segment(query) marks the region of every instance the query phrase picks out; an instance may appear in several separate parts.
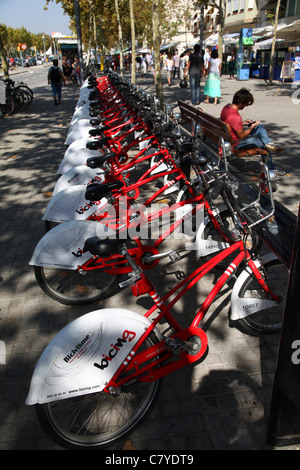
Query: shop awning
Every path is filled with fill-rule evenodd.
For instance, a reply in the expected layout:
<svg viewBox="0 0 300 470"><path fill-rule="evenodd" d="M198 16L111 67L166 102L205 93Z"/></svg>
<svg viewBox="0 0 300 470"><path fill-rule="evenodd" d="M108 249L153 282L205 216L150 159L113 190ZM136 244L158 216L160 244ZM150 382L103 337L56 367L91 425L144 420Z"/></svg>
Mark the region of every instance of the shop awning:
<svg viewBox="0 0 300 470"><path fill-rule="evenodd" d="M206 46L210 46L217 45L218 41L219 34L218 33L214 33L205 39L204 40Z"/></svg>
<svg viewBox="0 0 300 470"><path fill-rule="evenodd" d="M179 44L177 43L173 43L171 44L164 44L160 46L160 51L163 51L173 47L175 47Z"/></svg>
<svg viewBox="0 0 300 470"><path fill-rule="evenodd" d="M143 48L136 50L136 52L137 54L148 53L150 52L150 49L148 48Z"/></svg>
<svg viewBox="0 0 300 470"><path fill-rule="evenodd" d="M238 42L240 33L230 33L223 35L223 45L235 44ZM219 34L217 33L213 33L212 35L205 39L205 45L208 46L213 46L218 44L219 36Z"/></svg>
<svg viewBox="0 0 300 470"><path fill-rule="evenodd" d="M267 34L270 33L272 33L274 28L274 27L270 25L268 26L261 27L255 28L253 28L252 33L252 35L258 37L262 37Z"/></svg>
<svg viewBox="0 0 300 470"><path fill-rule="evenodd" d="M240 33L232 33L230 34L225 34L223 37L223 43L226 45L232 44L236 44L239 40Z"/></svg>
<svg viewBox="0 0 300 470"><path fill-rule="evenodd" d="M296 39L300 39L300 19L299 19L288 25L282 26L284 27L279 27L277 31L276 37L280 39L292 40Z"/></svg>
<svg viewBox="0 0 300 470"><path fill-rule="evenodd" d="M256 42L254 49L255 51L260 50L267 50L271 49L273 40L274 39L270 38L259 42ZM280 44L285 42L284 40L280 39L276 39L276 46L280 45Z"/></svg>

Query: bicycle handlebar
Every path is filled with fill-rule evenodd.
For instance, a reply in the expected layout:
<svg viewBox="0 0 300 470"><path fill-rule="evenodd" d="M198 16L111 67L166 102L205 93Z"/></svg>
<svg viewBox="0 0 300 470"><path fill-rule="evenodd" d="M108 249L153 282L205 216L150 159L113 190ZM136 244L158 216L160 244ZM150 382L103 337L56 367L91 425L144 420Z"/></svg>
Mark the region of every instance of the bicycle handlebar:
<svg viewBox="0 0 300 470"><path fill-rule="evenodd" d="M223 180L216 180L213 185L213 189L210 195L211 199L214 200L219 196L223 189L224 189L225 185Z"/></svg>

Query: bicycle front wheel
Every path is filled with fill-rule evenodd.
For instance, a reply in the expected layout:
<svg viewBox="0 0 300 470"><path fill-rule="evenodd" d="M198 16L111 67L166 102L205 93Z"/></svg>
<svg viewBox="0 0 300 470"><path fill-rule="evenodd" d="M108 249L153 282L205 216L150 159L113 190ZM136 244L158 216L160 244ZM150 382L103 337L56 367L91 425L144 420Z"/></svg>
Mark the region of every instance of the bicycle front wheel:
<svg viewBox="0 0 300 470"><path fill-rule="evenodd" d="M241 330L248 334L256 335L265 334L275 334L281 332L284 311L286 294L289 276L289 271L287 267L278 260L274 260L264 264L261 270L263 278L270 289L283 300L279 302L272 301L270 296L262 289L253 275L249 273L238 294L239 308L244 309L254 309L255 312L237 320L237 324Z"/></svg>
<svg viewBox="0 0 300 470"><path fill-rule="evenodd" d="M119 394L115 396L105 392L81 396L37 406L37 415L41 426L51 439L63 448L72 449L99 449L108 447L123 439L137 427L145 417L158 395L162 379L150 383L144 382L138 382L123 387Z"/></svg>
<svg viewBox="0 0 300 470"><path fill-rule="evenodd" d="M67 305L84 305L98 301L110 295L118 284L120 275L111 275L100 270L91 271L81 275L77 271L64 269L40 267L36 266L34 268L36 280L41 288L48 296L61 303Z"/></svg>

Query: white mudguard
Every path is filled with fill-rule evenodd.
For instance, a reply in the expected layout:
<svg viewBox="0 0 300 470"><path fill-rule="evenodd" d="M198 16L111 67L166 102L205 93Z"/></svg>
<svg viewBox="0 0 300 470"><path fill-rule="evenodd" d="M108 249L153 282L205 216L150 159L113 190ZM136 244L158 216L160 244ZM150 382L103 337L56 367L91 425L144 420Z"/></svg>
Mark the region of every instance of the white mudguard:
<svg viewBox="0 0 300 470"><path fill-rule="evenodd" d="M88 313L75 320L58 333L43 352L37 364L33 375L29 392L26 401L26 405L40 404L74 397L102 391L114 375L123 362L130 359L132 349L151 322L141 315L126 309L109 308Z"/></svg>
<svg viewBox="0 0 300 470"><path fill-rule="evenodd" d="M94 137L92 137L88 139L85 138L77 140L70 145L66 150L64 156L65 157L70 153L71 153L75 150L87 148L86 145L88 143L97 141L98 139Z"/></svg>
<svg viewBox="0 0 300 470"><path fill-rule="evenodd" d="M205 227L210 221L209 217L205 216L204 207L204 203L199 211L197 209L196 216L196 220L195 224L196 228L196 233L186 233L190 236L194 236L193 241L186 243L186 250L196 250L196 258L204 257L223 250L229 246L229 244L225 242L221 242L210 238L208 239L205 238ZM176 220L188 214L193 208L193 204L187 204L176 210ZM181 201L186 188L183 188L178 194L176 202L180 202ZM226 210L226 205L222 205L214 209L219 213L221 213Z"/></svg>
<svg viewBox="0 0 300 470"><path fill-rule="evenodd" d="M57 173L59 175L61 175L73 168L78 166L85 165L88 158L98 157L104 153L97 150L89 150L84 144L84 147L76 149L67 153L62 160L58 168ZM85 139L85 144L87 142Z"/></svg>
<svg viewBox="0 0 300 470"><path fill-rule="evenodd" d="M69 127L67 134L67 136L73 131L80 128L85 127L91 127L90 120L92 119L87 116L83 117L81 117L79 118L73 119Z"/></svg>
<svg viewBox="0 0 300 470"><path fill-rule="evenodd" d="M107 203L107 199L104 197L98 201L90 201L85 198L86 186L84 185L75 185L58 192L50 201L46 209L42 220L45 220L60 223L75 220L86 220Z"/></svg>
<svg viewBox="0 0 300 470"><path fill-rule="evenodd" d="M43 236L36 246L29 265L52 268L75 270L81 265L88 261L92 256L90 252L83 252L85 242L88 238L96 236L101 239L112 238L116 236L115 232L102 224L90 221L74 221L64 223L53 228Z"/></svg>
<svg viewBox="0 0 300 470"><path fill-rule="evenodd" d="M70 133L68 134L66 139L64 143L64 145L70 145L75 141L85 138L87 139L91 137L89 133L90 129L91 130L95 128L93 127L89 124L89 125L72 129Z"/></svg>
<svg viewBox="0 0 300 470"><path fill-rule="evenodd" d="M99 169L93 169L88 167L84 165L81 165L70 169L61 176L56 183L56 184L52 193L52 196L54 196L61 191L72 186L79 185L85 185L92 183L103 183L105 180L105 175L103 170Z"/></svg>
<svg viewBox="0 0 300 470"><path fill-rule="evenodd" d="M257 312L264 308L270 308L278 303L276 301L265 299L260 299L256 297L250 298L252 297L243 298L239 297L240 290L247 278L251 276L252 272L248 266L241 272L234 285L231 296L231 307L230 318L234 321L252 314ZM260 261L255 261L256 268L266 263L277 259L276 255L272 252L271 252L261 257Z"/></svg>
<svg viewBox="0 0 300 470"><path fill-rule="evenodd" d="M196 236L194 241L194 245L193 249L196 250L198 258L207 256L216 253L225 249L230 245L226 242L215 240L211 237L207 238L205 236L205 230L206 226L210 221L208 216L204 217L204 205L203 207L203 216L200 215L199 219L197 218L197 231ZM215 209L220 213L226 210L226 205L220 206ZM198 220L200 221L198 225ZM197 215L198 218L198 212Z"/></svg>
<svg viewBox="0 0 300 470"><path fill-rule="evenodd" d="M70 125L71 126L80 119L88 119L89 121L93 118L90 115L89 107L87 106L82 106L75 110L75 111L72 117Z"/></svg>

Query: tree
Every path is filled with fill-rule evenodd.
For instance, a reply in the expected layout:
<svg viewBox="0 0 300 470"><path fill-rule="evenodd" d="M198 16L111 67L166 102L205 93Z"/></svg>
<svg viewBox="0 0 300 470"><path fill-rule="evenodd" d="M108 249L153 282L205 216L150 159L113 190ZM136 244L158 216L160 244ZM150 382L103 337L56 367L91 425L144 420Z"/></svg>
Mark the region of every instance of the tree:
<svg viewBox="0 0 300 470"><path fill-rule="evenodd" d="M218 41L218 51L219 57L222 61L223 39L223 35L225 22L226 14L226 1L224 0L210 0L206 1L204 0L196 2L201 6L210 6L217 9L218 11L219 22Z"/></svg>
<svg viewBox="0 0 300 470"><path fill-rule="evenodd" d="M273 69L274 67L275 53L276 37L277 33L278 19L281 1L282 0L278 0L277 3L275 15L274 24L273 38L272 42L270 58L269 71L269 84L272 85L273 79Z"/></svg>
<svg viewBox="0 0 300 470"><path fill-rule="evenodd" d="M2 58L2 66L4 74L5 79L8 79L9 77L7 62L7 56L6 52L5 47L4 48L6 42L7 36L7 28L4 24L0 24L0 54Z"/></svg>
<svg viewBox="0 0 300 470"><path fill-rule="evenodd" d="M135 65L136 49L135 28L134 11L134 7L133 0L129 0L130 13L131 31L131 47L132 59L131 76L131 80L134 85L136 81L136 69Z"/></svg>
<svg viewBox="0 0 300 470"><path fill-rule="evenodd" d="M159 4L159 0L153 0L153 13L152 17L153 31L154 55L154 66L155 80L156 96L159 101L161 109L163 109L163 92L161 76L160 59L160 25Z"/></svg>
<svg viewBox="0 0 300 470"><path fill-rule="evenodd" d="M122 77L123 75L123 44L122 27L119 10L119 7L118 0L115 0L115 7L117 20L118 26L118 38L119 42L120 60L120 73Z"/></svg>

